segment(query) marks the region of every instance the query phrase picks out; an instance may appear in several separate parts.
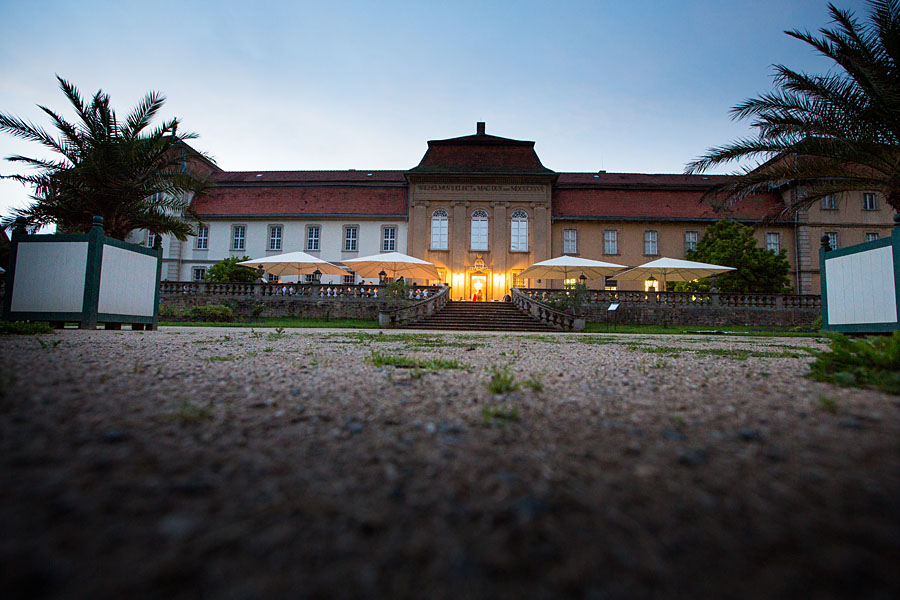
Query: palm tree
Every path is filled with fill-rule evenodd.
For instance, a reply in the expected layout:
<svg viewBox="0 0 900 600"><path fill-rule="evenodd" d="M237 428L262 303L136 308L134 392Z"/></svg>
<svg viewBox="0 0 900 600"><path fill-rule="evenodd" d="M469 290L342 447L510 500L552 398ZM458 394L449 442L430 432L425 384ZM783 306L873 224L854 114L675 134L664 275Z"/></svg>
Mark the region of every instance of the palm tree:
<svg viewBox="0 0 900 600"><path fill-rule="evenodd" d="M159 92L149 92L122 123L110 105L110 97L100 89L86 105L73 84L57 76L61 89L77 114L78 123L71 123L49 108L38 106L48 116L57 131L53 136L40 126L0 112L0 130L19 138L39 143L56 154L53 159L12 156L6 159L37 169L35 173L6 175L1 178L17 180L31 189L33 202L29 207L16 210L2 222L6 228L18 217L24 217L32 229L55 223L61 232L85 232L90 229L93 215L104 217L104 231L109 236L123 240L134 229L146 229L155 234L171 234L182 240L193 233L190 226L181 216L190 212L190 198L205 189L205 180L194 175L186 167L187 153L196 154L183 141L198 137L192 133L178 131L179 121L176 117L148 131L149 125L166 100Z"/></svg>
<svg viewBox="0 0 900 600"><path fill-rule="evenodd" d="M900 0L873 0L868 3L872 13L862 25L851 12L828 5L834 26L820 29L821 38L796 30L784 32L808 44L836 63L827 75L812 75L794 71L783 65L774 65L776 90L741 103L731 109L732 119L749 119L758 136L739 139L729 144L712 149L686 166L685 173L701 173L717 165L745 159L765 159L762 165L745 168L710 193L715 204L728 205L747 197L790 184L801 186L806 193L783 199L782 216L791 215L828 195L857 190L873 190L882 192L888 204L900 213L900 38Z"/></svg>

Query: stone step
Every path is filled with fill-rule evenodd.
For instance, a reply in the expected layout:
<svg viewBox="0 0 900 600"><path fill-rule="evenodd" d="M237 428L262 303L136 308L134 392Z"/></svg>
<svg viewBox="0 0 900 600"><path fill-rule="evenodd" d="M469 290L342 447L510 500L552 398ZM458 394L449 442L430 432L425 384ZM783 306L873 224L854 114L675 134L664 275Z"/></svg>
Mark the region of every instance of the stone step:
<svg viewBox="0 0 900 600"><path fill-rule="evenodd" d="M455 301L450 301L442 310L417 322L409 324L405 328L454 330L509 331L521 331L550 332L556 330L535 319L509 303L498 303Z"/></svg>

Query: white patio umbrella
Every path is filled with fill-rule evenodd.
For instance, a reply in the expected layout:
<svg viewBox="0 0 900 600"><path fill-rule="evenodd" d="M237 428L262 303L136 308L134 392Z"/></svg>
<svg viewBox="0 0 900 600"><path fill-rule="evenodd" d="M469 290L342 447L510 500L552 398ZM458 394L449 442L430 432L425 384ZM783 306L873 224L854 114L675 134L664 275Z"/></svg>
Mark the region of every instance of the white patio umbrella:
<svg viewBox="0 0 900 600"><path fill-rule="evenodd" d="M610 275L622 269L628 269L624 265L571 256L562 256L535 263L520 273L517 277L524 278L565 279L579 278L582 273L588 279L598 279L603 276Z"/></svg>
<svg viewBox="0 0 900 600"><path fill-rule="evenodd" d="M317 269L321 274L330 275L350 275L350 273L331 263L304 252L298 251L240 262L239 265L255 268L261 267L267 272L277 276L313 274Z"/></svg>
<svg viewBox="0 0 900 600"><path fill-rule="evenodd" d="M666 281L688 281L726 272L735 269L731 267L664 257L614 275L615 280L646 280L652 276L662 281L660 289L665 290Z"/></svg>
<svg viewBox="0 0 900 600"><path fill-rule="evenodd" d="M402 275L404 278L437 280L442 279L432 263L397 252L386 253L342 261L344 265L352 269L361 276L369 278L379 277L380 271L385 271L388 276L396 278Z"/></svg>

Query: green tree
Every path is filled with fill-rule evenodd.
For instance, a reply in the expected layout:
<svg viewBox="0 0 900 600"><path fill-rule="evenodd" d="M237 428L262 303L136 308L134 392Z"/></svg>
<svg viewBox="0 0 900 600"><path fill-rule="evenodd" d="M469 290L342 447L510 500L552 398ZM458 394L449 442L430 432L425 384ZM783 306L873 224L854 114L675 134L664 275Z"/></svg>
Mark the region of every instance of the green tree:
<svg viewBox="0 0 900 600"><path fill-rule="evenodd" d="M252 259L248 256L242 257L230 257L222 260L216 263L209 268L206 273L205 279L214 282L232 282L249 283L257 281L259 277L258 271L248 267L238 265L237 263Z"/></svg>
<svg viewBox="0 0 900 600"><path fill-rule="evenodd" d="M736 271L730 271L717 276L715 286L720 292L755 293L789 293L791 289L789 277L790 267L784 248L776 253L757 246L753 233L753 228L734 221L720 220L709 227L695 249L687 253L688 260L734 267ZM679 282L674 285L675 291L709 291L711 287L708 278L694 282Z"/></svg>
<svg viewBox="0 0 900 600"><path fill-rule="evenodd" d="M7 227L19 216L25 217L33 229L55 223L61 232L86 232L91 228L93 215L103 216L106 235L123 240L134 229L145 229L158 234L171 234L182 240L192 233L191 226L181 218L184 213L190 214L190 198L206 188L206 182L186 169L186 153L195 153L182 142L198 137L192 133L179 131L179 120L174 118L149 130L151 122L163 106L165 98L157 92L149 92L126 118L120 121L111 106L109 96L100 90L85 104L75 85L57 76L60 87L77 115L77 123L70 123L48 107L38 106L49 118L56 131L53 135L40 126L0 112L0 130L20 139L36 142L53 152L55 157L51 159L11 156L6 159L35 169L34 173L6 175L1 177L18 181L31 189L33 203L27 208L14 210L2 223Z"/></svg>
<svg viewBox="0 0 900 600"><path fill-rule="evenodd" d="M821 38L806 31L792 30L784 33L811 46L835 64L825 75L814 75L795 71L783 65L775 65L775 90L755 98L746 100L731 109L732 119L748 119L756 134L710 150L706 154L687 165L685 173L699 173L718 165L746 159L765 160L764 164L739 171L736 177L714 189L709 195L715 204L724 205L791 183L803 186L805 192L795 199L785 198L781 213L788 216L828 195L855 190L877 190L882 192L890 206L900 212L900 26L900 0L874 0L869 2L870 13L865 23L860 23L852 12L828 5L834 25L820 29Z"/></svg>

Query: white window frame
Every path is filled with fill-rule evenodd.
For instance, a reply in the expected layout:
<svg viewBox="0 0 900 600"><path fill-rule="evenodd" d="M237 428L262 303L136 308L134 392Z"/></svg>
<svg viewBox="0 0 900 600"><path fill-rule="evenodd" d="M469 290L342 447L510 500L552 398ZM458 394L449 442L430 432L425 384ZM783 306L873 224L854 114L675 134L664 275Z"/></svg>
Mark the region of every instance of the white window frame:
<svg viewBox="0 0 900 600"><path fill-rule="evenodd" d="M766 250L770 251L777 254L781 251L781 236L780 232L766 232L765 236Z"/></svg>
<svg viewBox="0 0 900 600"><path fill-rule="evenodd" d="M603 253L606 255L619 255L618 249L617 230L604 230L604 240Z"/></svg>
<svg viewBox="0 0 900 600"><path fill-rule="evenodd" d="M270 273L266 273L265 277L267 282L270 283L279 283L280 281L280 277L281 276Z"/></svg>
<svg viewBox="0 0 900 600"><path fill-rule="evenodd" d="M481 208L473 212L471 217L470 234L470 251L489 251L489 213Z"/></svg>
<svg viewBox="0 0 900 600"><path fill-rule="evenodd" d="M344 229L343 252L358 252L359 244L359 227L356 225L345 225Z"/></svg>
<svg viewBox="0 0 900 600"><path fill-rule="evenodd" d="M198 225L197 233L195 243L195 250L208 250L209 246L209 225Z"/></svg>
<svg viewBox="0 0 900 600"><path fill-rule="evenodd" d="M833 194L825 195L821 200L821 210L836 210L837 208L835 198Z"/></svg>
<svg viewBox="0 0 900 600"><path fill-rule="evenodd" d="M192 281L202 281L207 273L207 267L192 267L191 271L191 275Z"/></svg>
<svg viewBox="0 0 900 600"><path fill-rule="evenodd" d="M345 285L352 285L356 283L356 274L353 270L346 269L350 275L342 275L342 283Z"/></svg>
<svg viewBox="0 0 900 600"><path fill-rule="evenodd" d="M231 243L230 250L235 251L242 251L246 250L246 238L247 226L238 224L239 225L233 225L231 229Z"/></svg>
<svg viewBox="0 0 900 600"><path fill-rule="evenodd" d="M863 194L863 210L868 211L877 211L878 209L877 195L873 192L867 192Z"/></svg>
<svg viewBox="0 0 900 600"><path fill-rule="evenodd" d="M272 251L281 251L283 247L283 225L270 225L268 229L268 241L267 250Z"/></svg>
<svg viewBox="0 0 900 600"><path fill-rule="evenodd" d="M877 232L866 232L865 235L865 242L877 241L879 238L879 233Z"/></svg>
<svg viewBox="0 0 900 600"><path fill-rule="evenodd" d="M397 234L398 228L394 225L387 226L382 226L382 252L395 252L397 247Z"/></svg>
<svg viewBox="0 0 900 600"><path fill-rule="evenodd" d="M577 229L563 229L563 254L578 254L578 242Z"/></svg>
<svg viewBox="0 0 900 600"><path fill-rule="evenodd" d="M521 209L518 209L512 212L510 222L510 252L529 252L528 237L529 233L528 229L529 221L527 212Z"/></svg>
<svg viewBox="0 0 900 600"><path fill-rule="evenodd" d="M684 232L684 248L685 254L696 249L700 237L699 235L699 231L695 230L688 230Z"/></svg>
<svg viewBox="0 0 900 600"><path fill-rule="evenodd" d="M306 229L306 252L319 252L321 248L321 225L308 225Z"/></svg>
<svg viewBox="0 0 900 600"><path fill-rule="evenodd" d="M838 232L832 232L825 232L825 235L829 237L830 250L834 250L839 248L839 237Z"/></svg>
<svg viewBox="0 0 900 600"><path fill-rule="evenodd" d="M644 230L644 240L643 245L644 255L651 256L655 256L659 255L658 238L658 231L654 230Z"/></svg>
<svg viewBox="0 0 900 600"><path fill-rule="evenodd" d="M162 237L154 233L148 231L147 235L146 246L148 248L153 248L157 237ZM160 241L161 243L161 238Z"/></svg>
<svg viewBox="0 0 900 600"><path fill-rule="evenodd" d="M431 250L449 250L449 214L445 209L440 208L433 211L431 219Z"/></svg>

